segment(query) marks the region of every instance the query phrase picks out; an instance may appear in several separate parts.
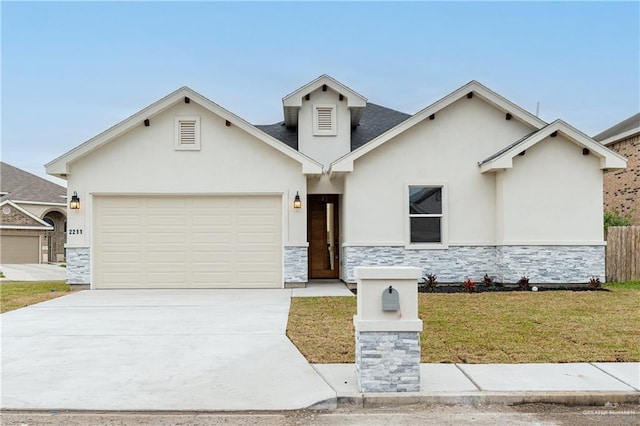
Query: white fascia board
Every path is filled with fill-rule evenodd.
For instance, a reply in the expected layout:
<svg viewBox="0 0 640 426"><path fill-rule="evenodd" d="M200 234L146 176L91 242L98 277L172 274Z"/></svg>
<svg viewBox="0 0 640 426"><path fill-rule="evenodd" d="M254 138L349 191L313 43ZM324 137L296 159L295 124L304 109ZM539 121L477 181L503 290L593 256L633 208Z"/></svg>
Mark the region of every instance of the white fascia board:
<svg viewBox="0 0 640 426"><path fill-rule="evenodd" d="M286 96L282 100L284 107L302 107L302 98L307 94L316 90L326 84L326 85L347 98L347 107L365 107L367 102L366 98L329 76L325 74L310 82Z"/></svg>
<svg viewBox="0 0 640 426"><path fill-rule="evenodd" d="M140 125L144 119L149 119L175 104L186 96L190 97L194 92L185 86L175 91L99 134L55 159L45 165L47 174L62 177L70 172L68 165L72 162L84 156L121 135L135 127Z"/></svg>
<svg viewBox="0 0 640 426"><path fill-rule="evenodd" d="M228 121L277 150L302 164L304 174L322 174L322 165L263 132L244 120L189 88L185 86L179 89L98 135L45 165L47 173L56 176L63 176L69 174L69 164L84 156L142 123L146 118L150 119L187 97L215 114Z"/></svg>
<svg viewBox="0 0 640 426"><path fill-rule="evenodd" d="M562 135L567 139L581 147L588 149L600 158L601 169L618 169L626 167L626 159L595 141L571 126L561 120L557 120L548 126L532 135L503 153L499 156L487 162L480 165L480 169L481 173L496 171L513 167L513 158L521 152L525 151L541 141L551 136L552 133L557 132Z"/></svg>
<svg viewBox="0 0 640 426"><path fill-rule="evenodd" d="M547 125L547 123L492 91L476 81L472 81L429 106L415 114L411 117L359 148L347 154L335 161L330 165L330 172L349 172L353 171L353 162L357 159L429 117L430 116L437 113L472 92L491 104L498 108L509 112L514 117L536 129L540 129Z"/></svg>
<svg viewBox="0 0 640 426"><path fill-rule="evenodd" d="M59 203L47 202L31 201L15 200L11 200L13 203L20 204L36 205L51 206L57 206L66 207L66 203Z"/></svg>
<svg viewBox="0 0 640 426"><path fill-rule="evenodd" d="M49 225L45 226L39 226L17 225L0 225L0 229L22 230L35 230L48 231L52 231L55 229Z"/></svg>
<svg viewBox="0 0 640 426"><path fill-rule="evenodd" d="M629 137L634 135L638 133L640 133L640 126L634 128L616 135L610 137L599 142L601 143L601 144L606 146L614 143L618 141Z"/></svg>
<svg viewBox="0 0 640 426"><path fill-rule="evenodd" d="M48 230L54 230L48 223L36 216L30 212L19 206L10 200L6 200L0 203L0 207L8 204L17 210L39 223ZM36 226L18 225L2 225L6 229L23 229L19 227L23 227L26 229L42 229ZM12 226L14 228L8 228Z"/></svg>

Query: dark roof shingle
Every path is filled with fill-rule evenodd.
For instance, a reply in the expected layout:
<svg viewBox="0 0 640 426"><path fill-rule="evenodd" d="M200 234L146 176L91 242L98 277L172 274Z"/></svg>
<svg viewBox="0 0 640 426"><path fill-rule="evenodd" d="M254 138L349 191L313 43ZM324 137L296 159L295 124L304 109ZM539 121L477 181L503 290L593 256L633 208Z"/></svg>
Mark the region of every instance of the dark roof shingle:
<svg viewBox="0 0 640 426"><path fill-rule="evenodd" d="M370 103L368 103L357 127L351 131L351 149L352 151L364 145L412 116L389 108ZM297 129L291 129L286 127L282 121L271 125L255 125L255 127L295 149L298 150Z"/></svg>
<svg viewBox="0 0 640 426"><path fill-rule="evenodd" d="M10 200L42 202L51 203L66 203L66 188L3 162L0 162L0 192L8 194L0 196L0 201Z"/></svg>

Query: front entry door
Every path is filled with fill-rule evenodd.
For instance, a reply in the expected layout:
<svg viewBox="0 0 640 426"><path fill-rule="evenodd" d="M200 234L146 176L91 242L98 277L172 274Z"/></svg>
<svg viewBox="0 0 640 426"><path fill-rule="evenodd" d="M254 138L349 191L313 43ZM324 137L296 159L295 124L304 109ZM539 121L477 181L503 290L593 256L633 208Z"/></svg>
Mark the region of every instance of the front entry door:
<svg viewBox="0 0 640 426"><path fill-rule="evenodd" d="M339 278L339 236L338 227L339 221L338 210L338 195L308 195L308 228L309 254L309 279L326 278Z"/></svg>

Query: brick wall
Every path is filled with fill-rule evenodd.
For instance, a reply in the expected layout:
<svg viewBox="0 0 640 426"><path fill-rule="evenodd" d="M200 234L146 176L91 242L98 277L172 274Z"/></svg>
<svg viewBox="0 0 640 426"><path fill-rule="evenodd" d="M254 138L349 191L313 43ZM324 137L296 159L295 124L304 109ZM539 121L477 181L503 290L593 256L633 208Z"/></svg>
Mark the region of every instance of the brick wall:
<svg viewBox="0 0 640 426"><path fill-rule="evenodd" d="M623 170L610 172L604 174L604 207L605 211L616 209L619 213L625 215L631 212L635 225L640 225L640 135L635 135L617 142L607 147L627 158L627 168Z"/></svg>

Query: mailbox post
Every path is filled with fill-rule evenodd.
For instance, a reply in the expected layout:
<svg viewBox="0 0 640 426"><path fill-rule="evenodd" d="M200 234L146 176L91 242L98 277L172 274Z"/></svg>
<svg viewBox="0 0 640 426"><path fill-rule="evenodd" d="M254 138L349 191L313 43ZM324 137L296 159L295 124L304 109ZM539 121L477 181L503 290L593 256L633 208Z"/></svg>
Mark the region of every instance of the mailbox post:
<svg viewBox="0 0 640 426"><path fill-rule="evenodd" d="M360 392L420 392L420 347L419 334L422 329L422 322L418 317L417 280L421 275L421 269L409 267L355 267L355 274L357 285L357 313L354 317L356 353L356 370Z"/></svg>

